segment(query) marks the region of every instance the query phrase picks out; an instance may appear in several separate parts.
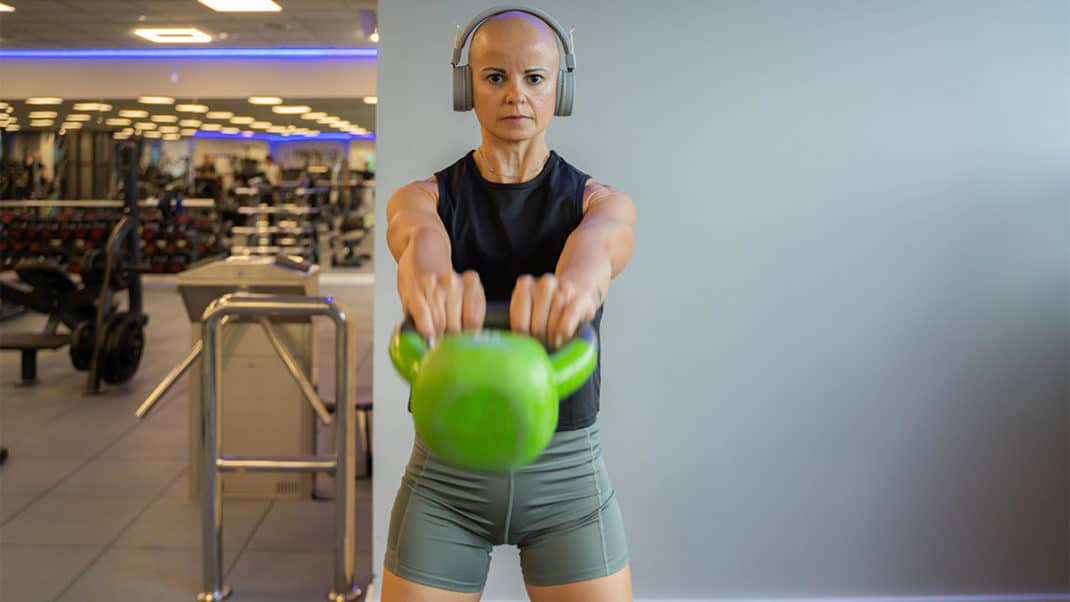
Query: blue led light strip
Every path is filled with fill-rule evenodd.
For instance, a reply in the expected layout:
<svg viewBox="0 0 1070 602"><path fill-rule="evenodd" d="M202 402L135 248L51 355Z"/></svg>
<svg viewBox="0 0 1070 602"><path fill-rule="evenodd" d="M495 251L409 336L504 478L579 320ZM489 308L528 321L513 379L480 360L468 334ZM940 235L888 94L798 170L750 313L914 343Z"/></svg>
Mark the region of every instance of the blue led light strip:
<svg viewBox="0 0 1070 602"><path fill-rule="evenodd" d="M154 58L173 59L198 58L376 58L379 50L375 48L178 48L176 49L14 49L0 50L0 58L47 59L71 59L126 58L133 59Z"/></svg>

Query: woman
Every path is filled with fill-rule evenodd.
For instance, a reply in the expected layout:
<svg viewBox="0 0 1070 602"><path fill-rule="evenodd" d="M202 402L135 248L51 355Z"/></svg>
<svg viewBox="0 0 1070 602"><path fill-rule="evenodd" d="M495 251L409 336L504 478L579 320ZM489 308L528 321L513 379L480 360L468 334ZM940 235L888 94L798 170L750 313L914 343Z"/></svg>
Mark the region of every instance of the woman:
<svg viewBox="0 0 1070 602"><path fill-rule="evenodd" d="M630 197L588 177L546 146L546 129L555 113L570 113L571 75L559 75L558 38L570 54L571 45L559 25L543 12L523 10L479 15L458 39L454 62L473 27L468 64L454 84L470 88L455 98L455 108L465 110L470 99L482 132L481 146L426 180L414 182L397 190L388 202L388 242L398 266L398 289L402 307L425 337L481 328L487 301L509 301L511 330L536 337L550 348L558 347L586 320L598 329L610 282L629 261L634 245L635 207ZM533 601L631 601L631 581L623 519L600 451L598 422L600 375L598 369L579 391L561 402L558 429L545 452L531 465L503 476L467 473L435 460L418 437L392 509L381 598L384 602L479 601L495 545L518 545L527 592Z"/></svg>

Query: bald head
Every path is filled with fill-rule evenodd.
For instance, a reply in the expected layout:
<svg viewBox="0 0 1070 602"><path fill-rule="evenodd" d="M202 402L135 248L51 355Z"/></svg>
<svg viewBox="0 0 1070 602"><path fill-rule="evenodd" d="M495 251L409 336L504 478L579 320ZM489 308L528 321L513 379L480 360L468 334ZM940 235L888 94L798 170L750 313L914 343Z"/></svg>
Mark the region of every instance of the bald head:
<svg viewBox="0 0 1070 602"><path fill-rule="evenodd" d="M523 54L527 60L542 59L542 66L556 73L560 60L556 35L550 26L536 16L520 11L511 11L488 18L478 27L472 37L469 50L469 63L485 65L489 62L499 62L506 58L516 59Z"/></svg>

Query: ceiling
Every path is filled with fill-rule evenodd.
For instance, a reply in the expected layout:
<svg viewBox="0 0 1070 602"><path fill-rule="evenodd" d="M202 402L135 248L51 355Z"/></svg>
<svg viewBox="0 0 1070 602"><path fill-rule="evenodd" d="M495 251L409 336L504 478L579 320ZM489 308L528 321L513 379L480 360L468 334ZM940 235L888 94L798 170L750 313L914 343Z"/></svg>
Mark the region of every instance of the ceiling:
<svg viewBox="0 0 1070 602"><path fill-rule="evenodd" d="M195 119L203 122L200 129L210 122L227 127L236 127L243 131L253 131L247 124L232 124L229 119L209 119L205 114L183 113L174 110L177 104L202 104L208 106L210 111L225 111L233 113L235 117L252 117L257 121L264 121L276 126L292 126L324 132L343 133L342 129L304 119L299 115L284 115L273 113L271 106L253 105L246 99L175 98L175 105L152 105L139 103L137 99L109 99L105 98L65 99L58 105L29 105L22 99L15 100L0 98L0 102L7 104L10 108L0 108L0 116L7 115L18 124L20 132L44 131L57 131L68 116L73 114L90 115L90 120L83 123L82 129L93 129L122 130L124 126L107 126L105 119L119 117L119 110L138 109L148 111L149 117L131 119L134 123L151 121L151 115L175 115L178 121L158 124L158 126L178 126L181 120ZM362 127L370 132L375 131L375 105L366 104L360 99L330 98L315 99L285 98L285 105L307 105L315 112L320 112L349 121L352 127ZM50 111L58 113L51 126L35 127L30 125L32 111ZM111 105L111 110L103 111L74 110L74 104L83 102L97 102Z"/></svg>
<svg viewBox="0 0 1070 602"><path fill-rule="evenodd" d="M275 0L284 10L273 13L222 13L214 11L194 0L3 0L16 8L14 12L0 14L0 49L199 48L374 48L375 44L367 39L368 29L376 25L377 0ZM172 106L142 105L135 99L95 98L67 98L58 106L27 105L23 99L5 98L0 94L0 102L8 103L21 131L58 130L66 115L87 112L72 110L77 102L103 102L113 106L105 113L90 112L92 118L83 128L123 129L104 125L104 119L114 117L123 109L143 109L155 114L178 115L179 119L199 119L206 123L218 123L248 130L247 126L206 119L202 116L177 114ZM195 103L208 105L212 111L226 111L279 125L292 125L328 132L338 130L296 116L274 114L269 106L252 105L244 98L176 98L176 104ZM375 105L364 104L360 98L284 98L285 104L310 106L313 111L327 113L373 132L375 124ZM195 27L211 35L215 40L207 44L155 44L134 35L133 30L138 27ZM59 115L52 127L31 127L29 116L30 111L55 111Z"/></svg>
<svg viewBox="0 0 1070 602"><path fill-rule="evenodd" d="M281 47L374 47L363 32L361 10L365 11L364 26L374 22L377 0L275 0L284 10L273 13L218 13L194 0L3 0L16 8L14 12L0 14L0 48L9 49L63 48L68 49L105 48L244 47L276 48ZM133 30L139 27L196 27L215 38L207 44L155 44L134 35Z"/></svg>

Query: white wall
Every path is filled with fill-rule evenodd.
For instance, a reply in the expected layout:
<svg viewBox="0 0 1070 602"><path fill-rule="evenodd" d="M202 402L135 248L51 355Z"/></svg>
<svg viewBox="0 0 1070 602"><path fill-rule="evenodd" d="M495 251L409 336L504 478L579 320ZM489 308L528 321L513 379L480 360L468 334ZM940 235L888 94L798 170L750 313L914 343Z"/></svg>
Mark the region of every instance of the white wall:
<svg viewBox="0 0 1070 602"><path fill-rule="evenodd" d="M241 97L259 95L304 98L356 98L376 94L376 58L360 58L260 60L252 59L205 59L176 61L167 59L123 60L84 59L40 60L5 58L0 64L0 96L7 98L22 98L47 95L69 98L130 98L142 95L165 95L194 98Z"/></svg>
<svg viewBox="0 0 1070 602"><path fill-rule="evenodd" d="M662 1L548 1L537 2L575 30L578 59L576 115L551 124L550 144L576 165L634 195L640 211L636 255L609 295L604 323L603 437L607 460L627 522L637 599L689 599L966 594L984 596L1070 592L1070 74L1070 6L1063 0L1028 2ZM451 113L448 55L456 28L488 4L471 0L394 0L381 4L378 204L398 187L446 165L479 142L473 114ZM374 568L380 575L389 514L413 437L404 388L387 358L387 338L400 316L393 261L376 261ZM498 549L485 599L523 598L514 550ZM384 229L377 232L377 255L389 258Z"/></svg>

